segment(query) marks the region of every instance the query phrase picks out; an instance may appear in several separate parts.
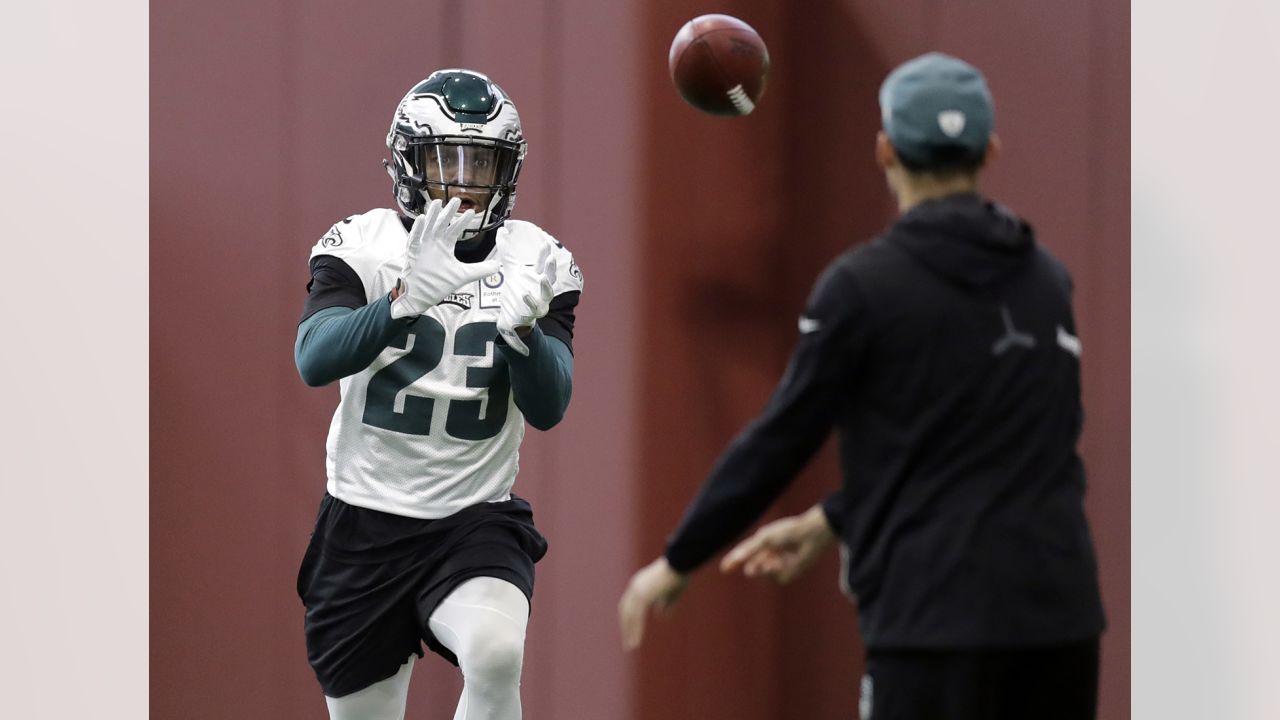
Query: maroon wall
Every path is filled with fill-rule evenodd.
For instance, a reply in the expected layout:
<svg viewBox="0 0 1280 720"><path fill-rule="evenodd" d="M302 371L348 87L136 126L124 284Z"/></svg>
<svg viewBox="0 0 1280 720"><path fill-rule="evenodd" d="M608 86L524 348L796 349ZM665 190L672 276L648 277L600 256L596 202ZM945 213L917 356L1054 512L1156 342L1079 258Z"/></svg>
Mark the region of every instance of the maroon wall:
<svg viewBox="0 0 1280 720"><path fill-rule="evenodd" d="M368 3L229 0L216 6L180 0L151 6L151 304L151 711L157 719L323 717L323 702L305 661L293 576L323 487L323 440L337 390L309 390L297 379L290 356L310 246L334 220L391 201L380 161L392 107L407 88L436 66L472 66L492 74L519 102L531 146L516 214L544 226L574 250L587 278L576 343L575 397L568 419L552 433L529 433L517 491L531 498L553 551L541 564L523 688L528 717L854 717L859 660L854 612L835 590L833 557L785 591L701 572L677 614L633 657L619 651L613 607L629 572L653 557L723 444L762 406L786 359L799 307L820 267L850 242L867 238L890 220L892 207L871 159L877 84L892 65L935 46L977 62L990 76L1006 153L991 169L987 189L1034 222L1042 238L1074 271L1084 359L1089 509L1099 547L1111 628L1104 642L1103 718L1128 718L1128 388L1128 9L1104 2L905 0L898 2L812 0L801 14L785 3L743 0L702 5L624 1ZM740 15L769 40L775 67L763 105L750 118L703 118L679 102L666 80L666 44L685 19L712 10ZM453 670L430 658L416 668L411 718L450 718L458 683ZM779 511L800 510L833 486L837 474L829 448L782 500Z"/></svg>

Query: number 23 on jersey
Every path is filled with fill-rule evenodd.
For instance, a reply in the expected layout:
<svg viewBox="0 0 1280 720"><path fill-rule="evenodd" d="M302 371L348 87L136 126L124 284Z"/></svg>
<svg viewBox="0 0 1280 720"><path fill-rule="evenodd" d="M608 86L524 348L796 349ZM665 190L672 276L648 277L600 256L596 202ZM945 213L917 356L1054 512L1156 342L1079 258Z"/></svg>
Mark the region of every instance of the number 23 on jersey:
<svg viewBox="0 0 1280 720"><path fill-rule="evenodd" d="M444 356L446 329L439 321L424 314L399 338L389 346L407 352L376 372L369 380L362 420L365 424L401 433L420 435L429 435L438 398L409 394L408 388L439 365ZM506 422L510 389L510 381L505 361L495 350L492 366L474 366L466 368L466 386L470 388L488 388L488 399L448 400L445 430L448 435L462 440L483 440L496 436ZM490 343L496 338L496 324L490 320L460 325L455 334L453 348L455 356L485 357Z"/></svg>

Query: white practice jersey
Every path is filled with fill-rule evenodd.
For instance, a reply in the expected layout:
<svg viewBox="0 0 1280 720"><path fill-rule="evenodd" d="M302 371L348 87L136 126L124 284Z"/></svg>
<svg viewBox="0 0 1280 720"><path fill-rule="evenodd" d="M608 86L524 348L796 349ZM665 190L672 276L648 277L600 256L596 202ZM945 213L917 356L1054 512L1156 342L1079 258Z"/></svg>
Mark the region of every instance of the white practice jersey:
<svg viewBox="0 0 1280 720"><path fill-rule="evenodd" d="M500 273L462 287L418 319L367 368L340 381L341 400L334 414L327 440L327 491L349 504L409 517L440 518L477 503L507 500L519 467L519 447L524 435L524 418L513 400L505 359L494 345L502 277ZM338 222L314 247L310 256L329 255L345 261L361 279L369 303L389 293L401 274L408 234L395 210L379 209ZM582 290L582 276L569 251L534 224L509 219L498 231L499 242L512 233L528 234L551 246L559 268L553 294Z"/></svg>

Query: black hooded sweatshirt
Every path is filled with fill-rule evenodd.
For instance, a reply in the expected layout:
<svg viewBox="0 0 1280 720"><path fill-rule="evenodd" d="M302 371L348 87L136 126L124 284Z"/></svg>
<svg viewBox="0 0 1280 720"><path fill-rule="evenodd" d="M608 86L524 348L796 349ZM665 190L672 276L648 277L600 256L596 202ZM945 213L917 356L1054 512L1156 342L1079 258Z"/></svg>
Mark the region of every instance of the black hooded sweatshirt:
<svg viewBox="0 0 1280 720"><path fill-rule="evenodd" d="M864 644L871 649L1024 646L1074 642L1097 636L1104 627L1095 557L1083 509L1084 471L1076 447L1081 427L1079 346L1070 305L1071 279L1063 265L1035 242L1031 227L1001 207L969 193L924 202L904 214L880 238L838 256L819 277L800 320L800 336L783 378L763 413L736 438L718 462L667 547L666 558L677 571L687 572L702 564L757 521L835 428L841 457L842 488L822 504L828 519L841 538L845 588L857 601Z"/></svg>

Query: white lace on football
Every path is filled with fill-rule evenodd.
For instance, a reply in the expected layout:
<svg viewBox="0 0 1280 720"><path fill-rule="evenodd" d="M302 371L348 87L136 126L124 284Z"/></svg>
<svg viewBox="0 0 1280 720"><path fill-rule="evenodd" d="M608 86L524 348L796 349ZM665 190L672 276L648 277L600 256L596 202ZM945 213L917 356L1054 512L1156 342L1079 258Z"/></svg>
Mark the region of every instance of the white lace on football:
<svg viewBox="0 0 1280 720"><path fill-rule="evenodd" d="M742 115L746 115L750 113L754 110L755 105L745 91L742 85L738 84L727 91L727 95L737 111Z"/></svg>

